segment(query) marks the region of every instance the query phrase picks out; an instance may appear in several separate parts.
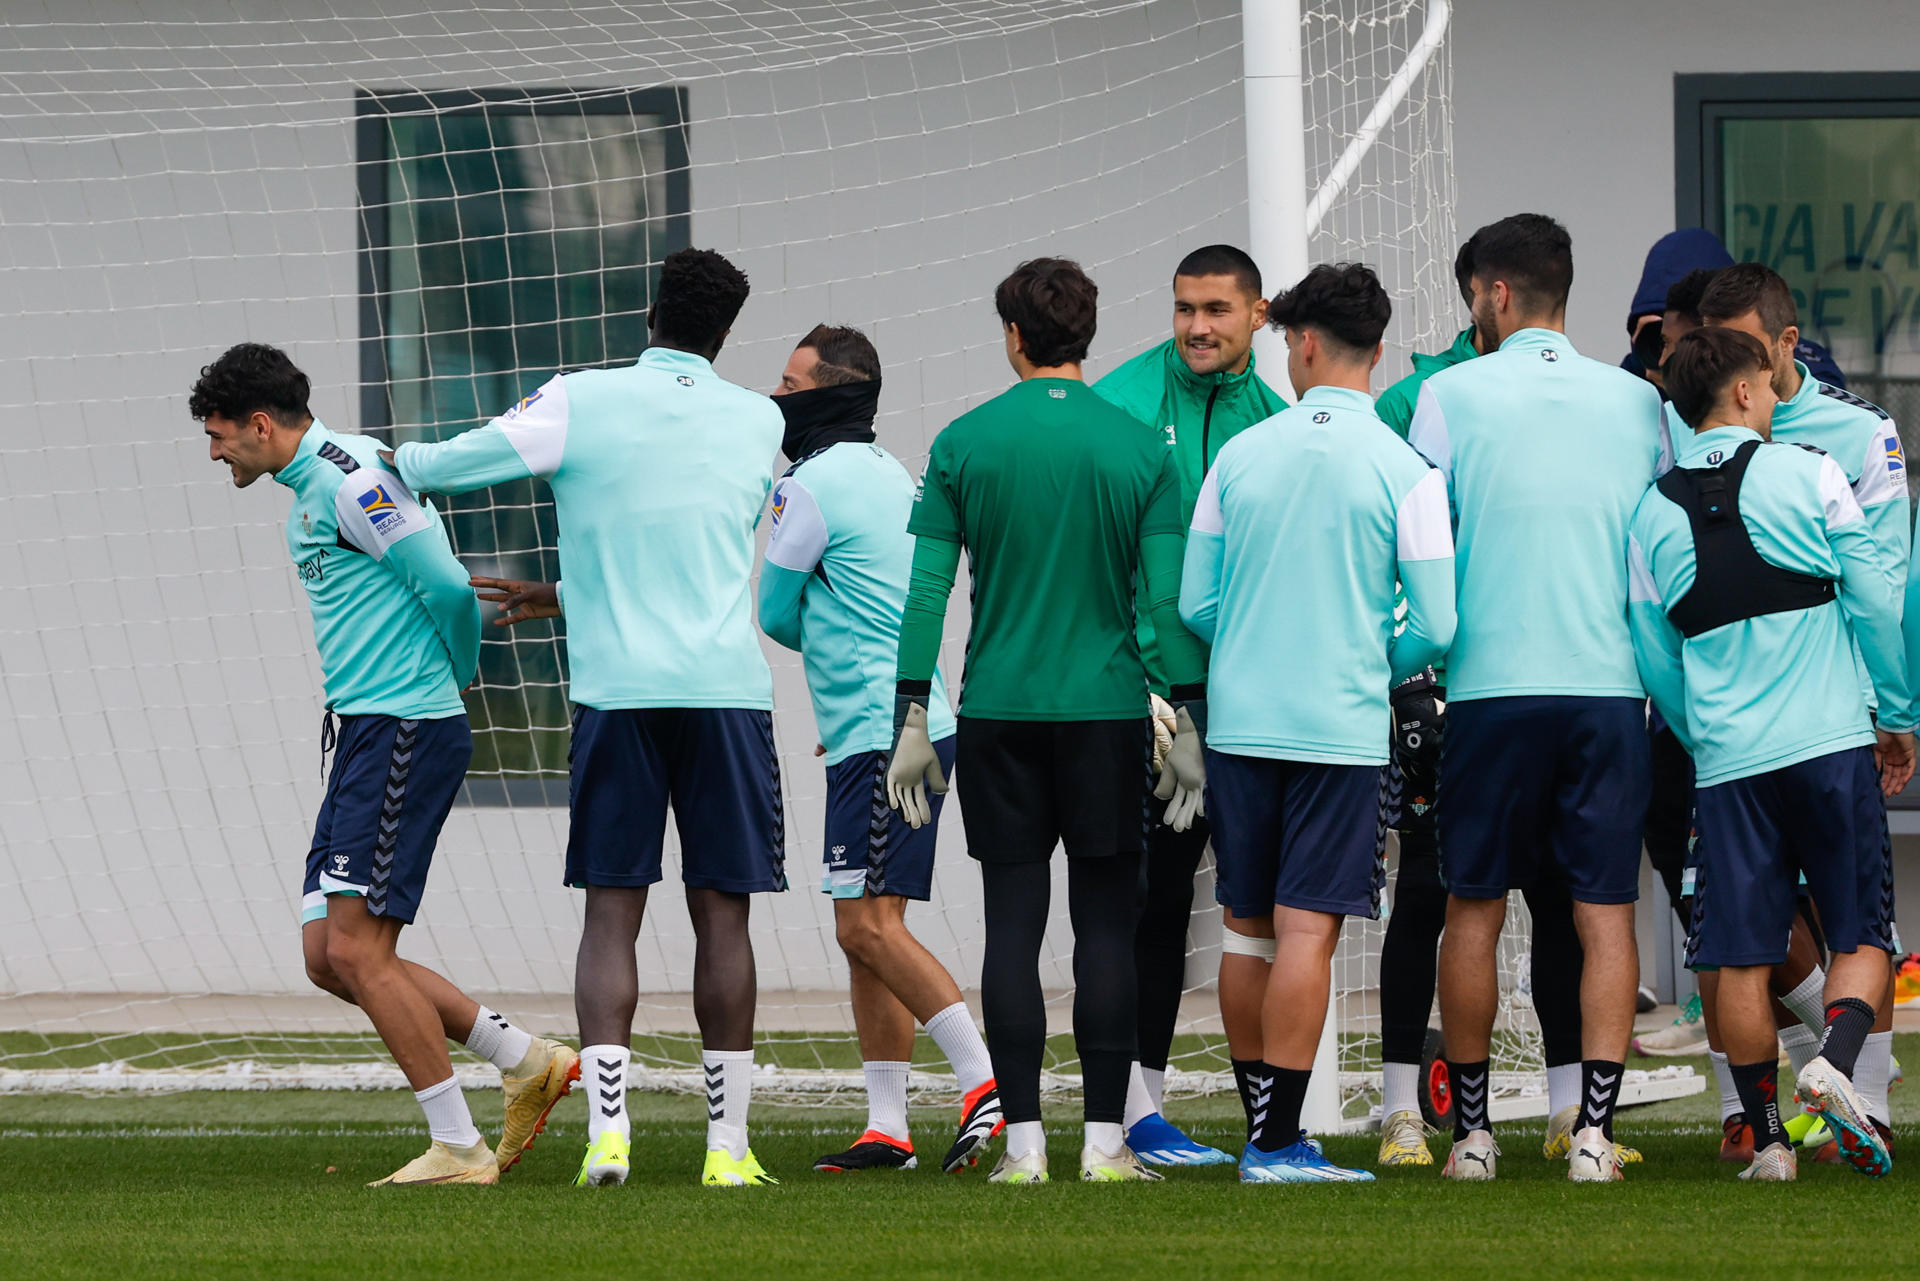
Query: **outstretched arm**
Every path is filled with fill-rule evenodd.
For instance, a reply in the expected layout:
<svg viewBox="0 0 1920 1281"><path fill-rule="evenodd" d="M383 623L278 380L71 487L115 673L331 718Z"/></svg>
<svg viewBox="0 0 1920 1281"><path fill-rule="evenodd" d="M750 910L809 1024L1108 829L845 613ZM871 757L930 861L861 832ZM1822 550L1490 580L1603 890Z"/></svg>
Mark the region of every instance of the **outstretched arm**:
<svg viewBox="0 0 1920 1281"><path fill-rule="evenodd" d="M568 430L568 401L564 379L557 376L490 424L437 443L409 442L387 455L400 478L416 492L458 494L515 479L532 477L551 478L561 465Z"/></svg>

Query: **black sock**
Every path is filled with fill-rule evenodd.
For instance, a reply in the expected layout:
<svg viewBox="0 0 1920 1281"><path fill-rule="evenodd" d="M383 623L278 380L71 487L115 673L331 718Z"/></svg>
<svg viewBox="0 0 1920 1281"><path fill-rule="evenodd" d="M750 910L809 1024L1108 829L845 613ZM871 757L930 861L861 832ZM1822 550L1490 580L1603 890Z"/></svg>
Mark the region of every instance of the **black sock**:
<svg viewBox="0 0 1920 1281"><path fill-rule="evenodd" d="M1244 1111L1249 1142L1255 1129L1256 1098L1263 1074L1261 1060L1231 1059L1231 1065Z"/></svg>
<svg viewBox="0 0 1920 1281"><path fill-rule="evenodd" d="M1865 1001L1855 997L1845 997L1829 1003L1826 1009L1826 1025L1819 1049L1819 1056L1837 1071L1851 1078L1856 1068L1857 1059L1876 1017L1874 1007Z"/></svg>
<svg viewBox="0 0 1920 1281"><path fill-rule="evenodd" d="M1251 1146L1260 1151L1270 1153L1292 1145L1298 1141L1300 1133L1300 1118L1311 1070L1287 1069L1262 1062L1258 1066L1262 1086L1256 1100L1261 1106L1256 1109L1254 1126L1249 1141Z"/></svg>
<svg viewBox="0 0 1920 1281"><path fill-rule="evenodd" d="M1455 1122L1455 1142L1462 1140L1473 1130L1490 1130L1488 1110L1489 1061L1459 1062L1448 1059L1447 1064L1453 1098Z"/></svg>
<svg viewBox="0 0 1920 1281"><path fill-rule="evenodd" d="M1624 1063L1588 1059L1582 1061L1583 1090L1580 1113L1575 1131L1598 1126L1608 1138L1612 1139L1612 1120L1624 1071Z"/></svg>
<svg viewBox="0 0 1920 1281"><path fill-rule="evenodd" d="M1770 1057L1754 1064L1730 1064L1730 1071L1737 1089L1745 1117L1754 1130L1754 1149L1757 1153L1774 1143L1787 1143L1788 1139L1781 1122L1777 1098L1778 1082L1778 1061Z"/></svg>

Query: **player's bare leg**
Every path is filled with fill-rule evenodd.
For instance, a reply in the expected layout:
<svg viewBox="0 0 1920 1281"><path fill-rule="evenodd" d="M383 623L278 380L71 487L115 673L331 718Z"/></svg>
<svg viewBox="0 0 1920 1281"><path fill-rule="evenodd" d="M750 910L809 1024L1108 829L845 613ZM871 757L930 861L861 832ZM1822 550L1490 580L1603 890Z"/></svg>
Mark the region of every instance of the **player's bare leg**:
<svg viewBox="0 0 1920 1281"><path fill-rule="evenodd" d="M575 1185L581 1187L623 1184L630 1167L630 1122L626 1107L632 1023L639 996L635 944L648 900L648 887L588 886L585 891L585 913L576 964L575 1003L582 1044L581 1072L589 1109L588 1149Z"/></svg>
<svg viewBox="0 0 1920 1281"><path fill-rule="evenodd" d="M494 1183L499 1178L495 1158L476 1130L452 1068L439 1015L430 1001L415 987L395 950L403 922L370 913L363 897L337 894L328 898L326 965L366 1013L408 1081L427 1116L433 1145L428 1152L379 1183Z"/></svg>
<svg viewBox="0 0 1920 1281"><path fill-rule="evenodd" d="M1624 1064L1631 1035L1639 976L1638 954L1634 934L1634 903L1591 903L1574 901L1574 921L1585 954L1580 993L1582 1020L1582 1101L1569 1156L1569 1178L1579 1182L1620 1180L1622 1162L1613 1140L1612 1121L1624 1075Z"/></svg>
<svg viewBox="0 0 1920 1281"><path fill-rule="evenodd" d="M761 1168L749 1149L747 1130L753 1063L753 1022L757 993L756 967L748 927L751 896L689 885L685 894L696 938L693 985L694 1014L701 1033L709 1118L703 1183L709 1186L747 1186L777 1182Z"/></svg>
<svg viewBox="0 0 1920 1281"><path fill-rule="evenodd" d="M1472 899L1449 895L1446 927L1440 942L1438 989L1443 1037L1454 1101L1456 1142L1442 1173L1447 1178L1477 1180L1494 1178L1498 1149L1493 1140L1488 1112L1491 1034L1498 1004L1497 946L1506 911L1505 898Z"/></svg>

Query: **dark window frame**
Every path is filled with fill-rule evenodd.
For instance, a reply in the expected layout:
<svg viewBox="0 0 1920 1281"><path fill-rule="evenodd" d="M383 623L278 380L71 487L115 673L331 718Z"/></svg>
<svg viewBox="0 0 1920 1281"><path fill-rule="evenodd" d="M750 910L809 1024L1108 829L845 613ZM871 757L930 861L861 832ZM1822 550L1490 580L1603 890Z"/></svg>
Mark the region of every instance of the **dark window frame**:
<svg viewBox="0 0 1920 1281"><path fill-rule="evenodd" d="M390 284L391 231L389 219L390 119L405 116L477 115L500 116L555 115L607 115L657 119L665 145L666 174L665 253L690 246L692 218L688 94L683 85L635 90L586 89L569 87L469 90L357 90L355 94L355 161L358 201L358 268L361 390L359 401L361 432L391 445L393 418L384 312ZM470 777L461 790L460 803L476 806L563 806L568 802L566 777L542 772L531 777Z"/></svg>

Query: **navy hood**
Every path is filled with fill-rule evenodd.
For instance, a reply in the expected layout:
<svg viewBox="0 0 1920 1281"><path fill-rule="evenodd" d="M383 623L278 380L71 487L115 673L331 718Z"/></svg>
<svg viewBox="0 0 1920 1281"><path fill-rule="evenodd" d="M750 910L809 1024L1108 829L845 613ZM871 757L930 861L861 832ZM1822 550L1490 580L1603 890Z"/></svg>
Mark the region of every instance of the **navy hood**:
<svg viewBox="0 0 1920 1281"><path fill-rule="evenodd" d="M1686 228L1669 233L1656 241L1648 253L1640 280L1632 301L1626 323L1629 334L1638 316L1664 313L1666 295L1671 287L1693 270L1721 268L1733 264L1733 259L1717 235L1705 228Z"/></svg>

